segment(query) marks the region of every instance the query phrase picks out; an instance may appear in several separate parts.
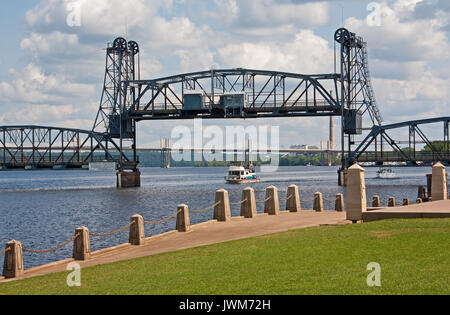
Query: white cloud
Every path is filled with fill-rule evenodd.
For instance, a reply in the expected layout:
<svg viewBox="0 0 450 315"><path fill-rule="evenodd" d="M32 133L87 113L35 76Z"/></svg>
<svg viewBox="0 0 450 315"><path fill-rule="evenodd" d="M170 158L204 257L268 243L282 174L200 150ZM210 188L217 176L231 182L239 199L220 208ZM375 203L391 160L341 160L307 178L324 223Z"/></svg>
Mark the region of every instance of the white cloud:
<svg viewBox="0 0 450 315"><path fill-rule="evenodd" d="M2 102L30 103L34 104L39 103L51 103L55 104L64 102L75 97L81 97L83 99L90 97L94 91L93 86L87 84L68 82L63 76L52 74L46 75L40 68L33 64L28 64L22 73L15 73L15 77L11 83L1 82Z"/></svg>
<svg viewBox="0 0 450 315"><path fill-rule="evenodd" d="M66 23L68 3L75 0L43 0L25 14L29 32L21 42L21 49L26 54L23 68L11 64L10 79L0 83L0 119L4 122L31 122L90 129L98 106L103 78L106 43L118 36L125 36L126 24L129 38L141 44L141 78L149 79L184 72L204 70L214 67L240 67L311 74L316 73L329 73L333 71L333 43L319 35L329 31L331 40L334 27L330 26L330 1L274 0L215 0L212 5L201 0L184 1L142 0L79 0L82 5L81 27L69 27ZM450 81L447 69L450 64L450 47L448 39L450 12L445 1L440 0L438 6L424 8L422 2L417 0L382 1L382 27L368 27L365 18L349 18L345 26L363 37L369 43L370 62L376 93L382 112L393 121L415 116L442 115L448 112L450 95L447 91ZM327 137L326 123L319 120L299 120L284 119L268 122L281 124L283 133L287 135L286 144L305 129L305 142L314 143ZM157 143L160 135L152 132L145 141ZM255 123L268 123L264 120Z"/></svg>
<svg viewBox="0 0 450 315"><path fill-rule="evenodd" d="M130 30L145 24L154 16L162 5L169 3L163 0L154 0L150 1L140 0L98 0L94 1L88 0L77 0L75 2L80 4L81 12L81 29L85 34L108 35L124 34L127 25ZM67 24L67 16L71 13L68 9L68 5L75 0L41 0L39 4L27 12L25 17L28 24L35 29L39 31L45 31L51 29L71 29L74 31L79 28L70 28Z"/></svg>
<svg viewBox="0 0 450 315"><path fill-rule="evenodd" d="M415 0L398 0L391 6L386 3L381 4L382 15L380 27L369 27L364 19L349 18L346 22L346 27L364 37L369 45L370 64L375 76L374 80L375 90L382 112L389 121L400 121L406 116L410 119L433 116L448 115L449 97L448 87L450 83L448 76L443 76L441 67L450 61L450 44L446 33L442 28L443 23L442 18L435 14L425 18L415 19L413 14L422 1Z"/></svg>
<svg viewBox="0 0 450 315"><path fill-rule="evenodd" d="M238 44L230 44L220 49L218 53L221 63L233 67L239 67L270 70L274 70L307 74L320 73L328 73L332 72L333 66L333 51L326 40L316 35L311 30L302 30L296 34L294 39L290 42L284 43L271 42L263 43L252 43L246 42Z"/></svg>
<svg viewBox="0 0 450 315"><path fill-rule="evenodd" d="M210 14L213 16L213 17L228 24L232 24L238 18L240 10L238 2L235 0L214 0L215 3L217 7L217 11Z"/></svg>
<svg viewBox="0 0 450 315"><path fill-rule="evenodd" d="M207 70L213 68L217 66L216 62L214 60L214 54L208 49L205 47L203 48L187 50L180 50L176 52L176 53L180 59L180 72L193 72L201 70Z"/></svg>
<svg viewBox="0 0 450 315"><path fill-rule="evenodd" d="M4 114L0 115L0 121L2 121L2 124L10 124L12 123L21 125L22 124L41 124L52 123L64 120L69 120L76 115L76 111L72 105L64 105L54 106L46 104L36 104L34 105L28 105L24 107L19 108L13 111L10 111Z"/></svg>
<svg viewBox="0 0 450 315"><path fill-rule="evenodd" d="M288 1L278 2L274 0L248 0L244 1L228 0L214 0L217 5L217 10L211 15L219 19L245 27L255 28L260 27L266 27L270 25L275 27L281 25L293 24L304 27L308 27L326 24L329 20L328 8L328 3L324 1L300 3L292 1Z"/></svg>
<svg viewBox="0 0 450 315"><path fill-rule="evenodd" d="M390 8L386 3L381 3L381 26L377 27L372 27L367 24L365 19L349 18L346 22L346 27L362 35L369 44L372 57L385 60L398 62L413 61L424 61L444 59L449 57L450 51L450 47L445 32L440 29L440 24L437 19L407 20L402 20L401 17L404 13L406 9L410 12L410 7L414 1L399 1L399 5Z"/></svg>
<svg viewBox="0 0 450 315"><path fill-rule="evenodd" d="M169 20L161 17L154 17L145 34L140 38L145 39L139 41L144 43L144 47L154 50L155 49L167 50L174 49L203 48L208 43L208 39L213 36L212 32L208 26L197 26L186 17L175 17Z"/></svg>
<svg viewBox="0 0 450 315"><path fill-rule="evenodd" d="M156 0L149 1L141 0L98 0L94 1L84 0L78 0L81 8L81 27L69 27L65 21L69 12L65 9L73 0L56 1L52 0L41 0L38 5L26 13L26 19L29 26L36 32L21 44L26 48L34 47L44 50L65 40L69 46L80 42L84 44L96 37L103 39L109 37L113 38L120 36L138 39L147 46L167 49L173 47L192 47L196 45L207 35L208 27L204 26L198 27L186 17L175 17L167 19L157 14L161 8L168 8L172 7L172 1ZM51 40L44 37L41 33L53 33ZM77 34L79 37L64 35L60 33Z"/></svg>

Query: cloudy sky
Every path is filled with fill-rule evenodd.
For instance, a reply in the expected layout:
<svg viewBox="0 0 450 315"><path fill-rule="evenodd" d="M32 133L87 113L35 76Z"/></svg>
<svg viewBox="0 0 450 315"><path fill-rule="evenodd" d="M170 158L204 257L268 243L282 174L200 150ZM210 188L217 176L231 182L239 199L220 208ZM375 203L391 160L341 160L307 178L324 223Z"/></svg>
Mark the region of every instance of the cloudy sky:
<svg viewBox="0 0 450 315"><path fill-rule="evenodd" d="M98 108L104 72L104 46L118 36L126 36L141 44L142 77L151 79L173 74L217 68L237 67L294 72L308 74L333 72L333 37L335 30L342 25L365 38L369 45L370 63L376 95L386 123L438 116L447 116L450 108L450 45L449 41L450 21L450 0L390 0L375 2L380 5L380 26L369 25L367 21L369 1L256 0L21 0L2 2L0 21L0 125L24 124L47 125L91 129ZM259 125L280 125L281 146L293 144L317 144L328 137L327 121L322 118L312 119L295 118L258 121ZM170 136L172 128L181 123L190 126L192 122L143 122L139 124L139 146L157 146L160 138ZM67 23L68 9L74 1L81 5L81 26L70 27Z"/></svg>

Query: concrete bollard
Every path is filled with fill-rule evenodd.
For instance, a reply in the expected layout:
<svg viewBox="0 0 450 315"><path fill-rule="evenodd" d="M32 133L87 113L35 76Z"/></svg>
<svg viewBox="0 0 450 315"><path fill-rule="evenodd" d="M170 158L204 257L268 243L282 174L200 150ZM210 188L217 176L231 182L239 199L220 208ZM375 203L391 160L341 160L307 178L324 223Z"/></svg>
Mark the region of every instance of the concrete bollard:
<svg viewBox="0 0 450 315"><path fill-rule="evenodd" d="M447 182L446 169L444 165L442 163L438 162L433 166L432 177L431 192L431 196L433 201L448 200L448 191Z"/></svg>
<svg viewBox="0 0 450 315"><path fill-rule="evenodd" d="M275 186L269 186L266 190L266 197L267 201L265 203L265 213L267 213L270 215L279 215L280 213L279 201L278 190Z"/></svg>
<svg viewBox="0 0 450 315"><path fill-rule="evenodd" d="M216 190L215 204L220 203L214 207L214 219L220 222L226 222L231 221L231 215L228 191L222 189L217 191Z"/></svg>
<svg viewBox="0 0 450 315"><path fill-rule="evenodd" d="M286 206L286 210L292 212L299 212L301 211L301 207L298 186L294 185L292 185L288 187L287 196Z"/></svg>
<svg viewBox="0 0 450 315"><path fill-rule="evenodd" d="M75 235L79 234L77 238L74 240L73 255L74 260L78 260L82 261L90 259L91 253L89 234L89 232L88 228L81 226L83 227L78 227L75 231Z"/></svg>
<svg viewBox="0 0 450 315"><path fill-rule="evenodd" d="M376 207L377 208L381 207L381 199L379 195L375 195L373 196L372 207Z"/></svg>
<svg viewBox="0 0 450 315"><path fill-rule="evenodd" d="M245 217L246 218L253 218L257 216L256 202L254 189L250 187L244 189L242 194L242 198L243 202L244 200L246 201L241 204L241 216Z"/></svg>
<svg viewBox="0 0 450 315"><path fill-rule="evenodd" d="M355 223L358 221L362 220L362 213L367 211L366 191L365 180L365 170L357 164L355 164L348 169L348 181L346 190L347 202L347 219Z"/></svg>
<svg viewBox="0 0 450 315"><path fill-rule="evenodd" d="M403 206L407 206L410 205L410 202L408 198L404 198L403 201Z"/></svg>
<svg viewBox="0 0 450 315"><path fill-rule="evenodd" d="M314 197L314 201L313 210L315 210L317 212L323 212L324 208L323 203L323 197L322 193L318 192L316 192Z"/></svg>
<svg viewBox="0 0 450 315"><path fill-rule="evenodd" d="M10 279L20 277L24 272L22 246L20 242L14 240L6 243L6 250L4 260L3 271L3 275L6 279Z"/></svg>
<svg viewBox="0 0 450 315"><path fill-rule="evenodd" d="M178 212L176 222L176 230L179 232L187 232L191 230L190 224L189 209L187 205L183 204L182 204L178 206L177 211Z"/></svg>
<svg viewBox="0 0 450 315"><path fill-rule="evenodd" d="M395 207L396 205L396 199L394 197L390 197L388 203L388 207Z"/></svg>
<svg viewBox="0 0 450 315"><path fill-rule="evenodd" d="M337 212L341 212L345 211L345 207L344 196L343 194L337 194L336 196L335 209Z"/></svg>
<svg viewBox="0 0 450 315"><path fill-rule="evenodd" d="M417 198L416 203L418 204L422 204L423 202L424 201L420 198Z"/></svg>
<svg viewBox="0 0 450 315"><path fill-rule="evenodd" d="M131 245L138 246L143 245L145 241L144 221L142 216L136 214L136 215L132 216L131 219L132 224L133 223L130 227L129 234L129 242Z"/></svg>

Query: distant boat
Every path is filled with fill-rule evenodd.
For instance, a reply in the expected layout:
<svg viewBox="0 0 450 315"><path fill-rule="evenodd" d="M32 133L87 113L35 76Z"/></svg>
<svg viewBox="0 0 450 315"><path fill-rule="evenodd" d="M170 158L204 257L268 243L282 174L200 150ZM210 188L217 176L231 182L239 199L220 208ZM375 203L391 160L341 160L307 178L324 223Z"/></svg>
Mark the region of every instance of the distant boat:
<svg viewBox="0 0 450 315"><path fill-rule="evenodd" d="M228 171L228 176L224 177L228 184L242 184L255 183L260 181L251 165L244 166L240 165L242 166L231 166Z"/></svg>
<svg viewBox="0 0 450 315"><path fill-rule="evenodd" d="M228 172L228 176L225 177L226 182L229 184L242 184L255 183L261 181L257 176L252 164L252 152L251 154L252 143L250 139L249 139L247 144L244 143L245 162L239 164L234 166L230 166Z"/></svg>
<svg viewBox="0 0 450 315"><path fill-rule="evenodd" d="M377 174L378 178L383 179L392 179L396 177L396 174L392 169L388 168L382 168L378 170Z"/></svg>

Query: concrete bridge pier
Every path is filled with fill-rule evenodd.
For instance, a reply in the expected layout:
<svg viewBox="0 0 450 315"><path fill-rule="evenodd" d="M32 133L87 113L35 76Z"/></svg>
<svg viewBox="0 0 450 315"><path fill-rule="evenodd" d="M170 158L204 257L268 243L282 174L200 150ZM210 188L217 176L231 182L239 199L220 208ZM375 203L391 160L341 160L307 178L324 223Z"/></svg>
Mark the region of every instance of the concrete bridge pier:
<svg viewBox="0 0 450 315"><path fill-rule="evenodd" d="M140 169L130 170L122 170L124 169L117 171L117 188L131 188L140 187L141 185L141 179L140 181L141 174L139 170Z"/></svg>
<svg viewBox="0 0 450 315"><path fill-rule="evenodd" d="M347 186L348 170L348 169L341 168L338 172L338 185L342 187L346 187Z"/></svg>

